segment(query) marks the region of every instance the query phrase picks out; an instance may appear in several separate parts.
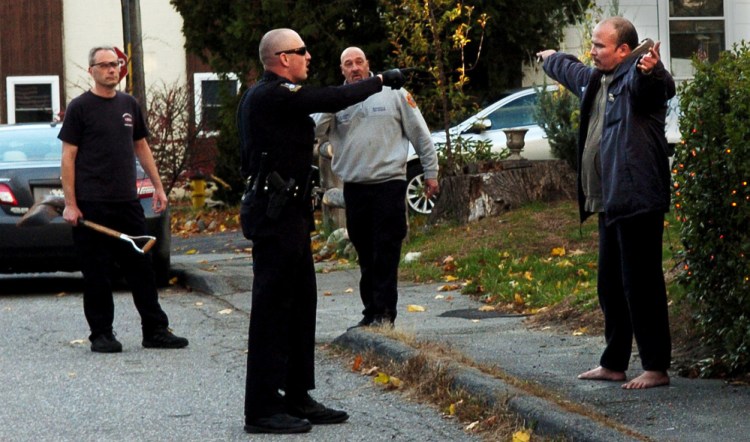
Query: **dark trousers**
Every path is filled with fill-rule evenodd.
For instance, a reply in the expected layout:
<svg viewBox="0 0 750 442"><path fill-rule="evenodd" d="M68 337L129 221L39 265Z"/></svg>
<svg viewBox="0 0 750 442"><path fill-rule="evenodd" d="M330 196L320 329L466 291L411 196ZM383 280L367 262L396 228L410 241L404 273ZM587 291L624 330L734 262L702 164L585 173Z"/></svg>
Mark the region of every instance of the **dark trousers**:
<svg viewBox="0 0 750 442"><path fill-rule="evenodd" d="M407 181L395 180L377 184L344 183L344 194L348 235L357 252L361 271L360 294L364 307L363 314L366 319L395 321L397 313L398 290L397 292L398 272L402 243L407 231L405 194Z"/></svg>
<svg viewBox="0 0 750 442"><path fill-rule="evenodd" d="M598 290L600 305L604 314L606 347L600 359L600 366L617 371L627 371L632 350L632 340L634 335L644 370L666 371L670 367L671 357L671 347L666 290L662 267L662 242L664 213L649 213L628 218L606 227L603 214L599 216L599 257Z"/></svg>
<svg viewBox="0 0 750 442"><path fill-rule="evenodd" d="M114 305L112 289L114 268L118 266L132 292L134 303L141 317L143 333L147 335L155 330L168 328L168 318L160 305L150 256L138 253L126 242L103 234L80 225L73 229L73 238L81 262L84 279L84 312L91 331L91 339L101 334L113 333ZM77 201L85 219L111 228L130 235L144 235L146 230L144 213L139 201L135 200L130 202L99 202Z"/></svg>
<svg viewBox="0 0 750 442"><path fill-rule="evenodd" d="M292 219L281 219L273 236L253 237L253 270L254 274L248 348L248 364L246 384L245 409L246 420L273 415L284 411L283 402L277 391L302 393L315 388L314 379L314 356L317 292L314 266L311 251L309 220L299 216Z"/></svg>

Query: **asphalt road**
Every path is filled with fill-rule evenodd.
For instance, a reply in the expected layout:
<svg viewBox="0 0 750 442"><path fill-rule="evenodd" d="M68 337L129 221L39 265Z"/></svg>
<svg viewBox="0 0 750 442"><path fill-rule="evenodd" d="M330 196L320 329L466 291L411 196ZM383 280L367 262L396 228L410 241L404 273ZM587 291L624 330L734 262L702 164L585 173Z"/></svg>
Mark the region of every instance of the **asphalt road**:
<svg viewBox="0 0 750 442"><path fill-rule="evenodd" d="M337 333L332 329L321 339L316 362L317 388L312 395L326 404L347 410L352 418L342 425L316 426L309 434L293 436L247 435L243 430L243 410L249 301L249 292L210 295L180 287L167 288L160 292L161 302L176 333L190 338L189 348L181 350L154 350L141 347L139 319L128 292L119 289L115 296L116 307L115 330L125 349L121 354L94 354L89 349L87 326L83 317L80 274L0 276L0 441L196 441L271 440L342 441L467 441L476 439L464 432L457 422L445 419L435 408L410 402L397 393L384 391L373 383L372 379L350 371L351 361L340 359L325 348ZM181 257L200 264L204 256L201 247L228 238L214 238L205 244L191 244L189 249L196 252ZM238 273L251 270L242 254L237 254ZM175 248L185 246L177 239L172 243Z"/></svg>

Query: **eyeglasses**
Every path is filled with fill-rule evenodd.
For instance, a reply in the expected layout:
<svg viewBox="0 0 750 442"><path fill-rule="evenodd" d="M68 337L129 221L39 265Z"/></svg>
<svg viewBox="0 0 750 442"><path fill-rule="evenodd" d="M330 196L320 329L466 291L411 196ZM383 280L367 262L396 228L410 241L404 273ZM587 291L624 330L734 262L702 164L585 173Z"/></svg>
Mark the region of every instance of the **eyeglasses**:
<svg viewBox="0 0 750 442"><path fill-rule="evenodd" d="M307 51L306 45L298 48L286 50L279 51L274 53L275 57L281 54L296 54L302 56L306 55Z"/></svg>
<svg viewBox="0 0 750 442"><path fill-rule="evenodd" d="M95 66L104 69L118 68L124 63L120 60L113 62L105 62L95 63L90 66Z"/></svg>

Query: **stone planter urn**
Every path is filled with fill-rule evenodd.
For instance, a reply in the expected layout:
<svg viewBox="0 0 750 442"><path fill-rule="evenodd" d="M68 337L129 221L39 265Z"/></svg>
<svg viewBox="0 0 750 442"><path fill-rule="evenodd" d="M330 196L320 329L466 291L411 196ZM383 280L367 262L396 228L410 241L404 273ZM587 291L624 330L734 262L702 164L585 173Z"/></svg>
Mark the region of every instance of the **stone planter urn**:
<svg viewBox="0 0 750 442"><path fill-rule="evenodd" d="M524 139L528 129L524 128L510 128L508 129L503 129L503 131L506 135L507 140L506 145L511 153L509 157L504 160L504 168L513 168L530 167L531 163L520 155L525 143Z"/></svg>

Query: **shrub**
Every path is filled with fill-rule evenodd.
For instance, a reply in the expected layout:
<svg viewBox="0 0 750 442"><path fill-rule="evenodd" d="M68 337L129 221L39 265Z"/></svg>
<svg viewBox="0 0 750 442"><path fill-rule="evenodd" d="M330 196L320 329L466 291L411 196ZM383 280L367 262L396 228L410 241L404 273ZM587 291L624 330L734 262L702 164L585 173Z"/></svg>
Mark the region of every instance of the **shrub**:
<svg viewBox="0 0 750 442"><path fill-rule="evenodd" d="M750 242L750 95L750 49L744 42L721 54L717 62L710 64L694 61L695 79L681 87L680 106L683 112L680 124L683 141L677 148L673 166L675 207L680 222L686 269L681 280L686 284L688 297L693 307L704 341L713 352L712 358L704 362L704 366L730 374L747 372L750 368ZM707 370L706 375L716 374Z"/></svg>
<svg viewBox="0 0 750 442"><path fill-rule="evenodd" d="M546 91L546 84L538 91L539 99L536 111L536 118L548 137L552 154L557 158L564 160L575 170L577 166L577 151L579 119L579 105L580 101L577 96L561 86L555 91Z"/></svg>

